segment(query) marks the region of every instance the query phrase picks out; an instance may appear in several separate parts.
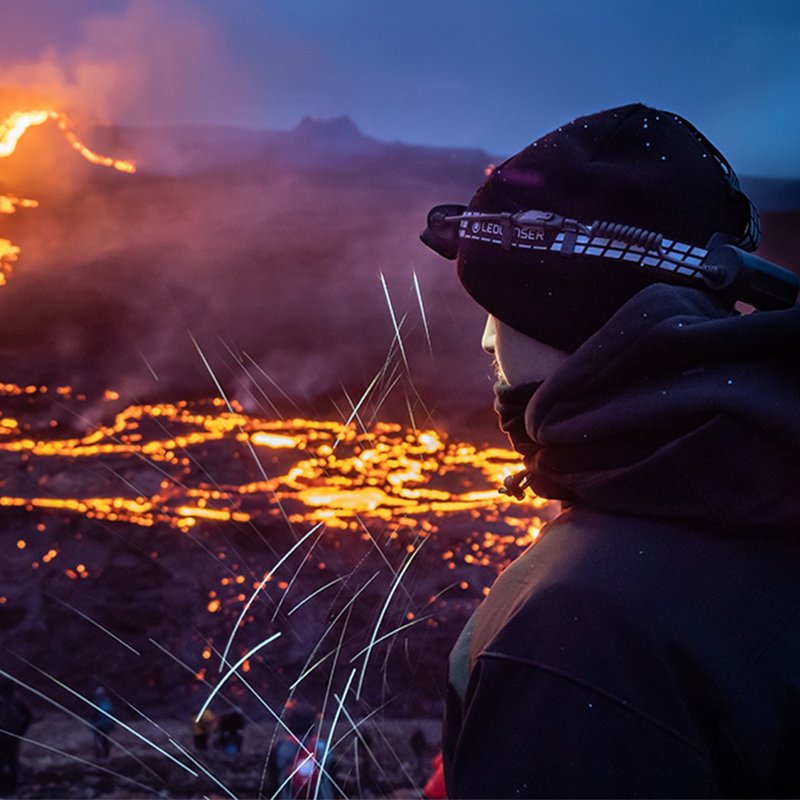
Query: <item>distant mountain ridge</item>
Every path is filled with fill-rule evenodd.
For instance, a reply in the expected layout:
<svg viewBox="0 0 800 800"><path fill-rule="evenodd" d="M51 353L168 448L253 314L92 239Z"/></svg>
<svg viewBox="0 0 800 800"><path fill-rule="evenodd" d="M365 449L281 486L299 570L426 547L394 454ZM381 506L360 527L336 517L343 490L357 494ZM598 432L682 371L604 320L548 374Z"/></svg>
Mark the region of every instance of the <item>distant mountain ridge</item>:
<svg viewBox="0 0 800 800"><path fill-rule="evenodd" d="M199 125L162 128L110 127L98 126L86 136L97 150L124 154L136 162L140 172L158 175L182 175L233 169L248 165L248 171L267 174L270 170L290 167L295 170L330 170L340 173L351 168L373 167L377 178L384 167L388 175L397 171L419 173L429 178L453 167L467 168L479 176L490 163L498 160L481 149L453 148L386 142L364 134L348 115L325 120L308 116L288 131L261 130L219 126Z"/></svg>
<svg viewBox="0 0 800 800"><path fill-rule="evenodd" d="M500 163L506 156L493 155L480 148L444 147L384 141L365 134L351 117L342 115L334 118L303 117L295 127L287 131L261 130L219 126L199 125L162 128L96 128L92 135L100 147L105 146L139 161L143 172L183 174L233 166L247 162L259 162L263 165L288 164L295 168L327 166L339 170L344 166L358 166L369 160L378 171L381 157L387 157L392 165L406 160L410 166L416 159L429 170L438 159L440 167L456 164L482 170L492 163ZM742 176L742 186L761 211L780 211L800 209L800 179L753 176Z"/></svg>

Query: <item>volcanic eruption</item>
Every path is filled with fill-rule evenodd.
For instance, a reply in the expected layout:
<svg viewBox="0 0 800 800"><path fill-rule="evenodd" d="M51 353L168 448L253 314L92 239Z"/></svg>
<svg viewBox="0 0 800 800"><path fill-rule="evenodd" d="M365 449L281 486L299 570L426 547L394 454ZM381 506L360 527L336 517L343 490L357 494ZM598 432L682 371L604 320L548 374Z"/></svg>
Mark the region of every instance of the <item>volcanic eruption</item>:
<svg viewBox="0 0 800 800"><path fill-rule="evenodd" d="M176 171L163 159L165 134L105 129L92 134L132 160L101 154L82 142L63 111L28 105L6 116L0 128L0 164L14 164L13 181L1 184L0 211L21 222L1 245L8 373L0 378L0 498L9 557L0 575L0 623L6 654L0 670L38 695L43 709L58 703L83 715L91 684L99 679L134 709L195 709L203 702L242 704L255 723L264 706L280 709L299 692L323 706L337 704L336 719L372 718L385 704L388 714L436 715L444 682L444 652L498 570L532 541L555 508L539 499L523 504L497 494L497 485L518 466L518 457L505 447L448 435L425 400L424 374L439 376L435 355L451 346L433 318L448 295L404 266L407 245L397 226L418 216L417 185L351 186L346 199L334 202L342 176L379 157L388 174L427 173L432 195L442 178L428 167L439 157L420 148L387 147L363 136L352 123L303 121L295 133L256 136L241 150L242 165L216 160L217 144ZM65 192L51 192L44 174L28 197L24 170L16 160L61 141L90 166ZM238 243L224 226L225 248L210 254L209 220L220 213L233 228L245 205L256 210L259 245ZM279 338L301 272L307 297L297 320L308 330ZM252 330L262 313L244 296L269 287L276 324ZM486 164L483 154L458 155L454 168L466 185ZM378 266L361 248L401 241L397 255ZM358 736L348 721L339 753L346 762ZM157 300L165 274L180 301L170 306ZM347 313L329 303L336 290L353 298L353 280L359 285ZM396 650L430 653L416 663L386 660ZM136 346L115 337L129 315ZM149 383L131 380L131 352ZM233 288L231 309L219 305L213 296ZM395 204L376 216L376 191ZM296 354L285 372L279 364L282 349ZM289 188L294 193L291 208L274 201ZM120 174L119 180L102 181L100 166ZM297 379L318 390L304 401ZM49 137L22 152L37 130ZM162 215L165 196L181 214ZM160 396L138 399L134 384ZM178 229L199 208L198 223ZM139 227L149 212L154 224Z"/></svg>

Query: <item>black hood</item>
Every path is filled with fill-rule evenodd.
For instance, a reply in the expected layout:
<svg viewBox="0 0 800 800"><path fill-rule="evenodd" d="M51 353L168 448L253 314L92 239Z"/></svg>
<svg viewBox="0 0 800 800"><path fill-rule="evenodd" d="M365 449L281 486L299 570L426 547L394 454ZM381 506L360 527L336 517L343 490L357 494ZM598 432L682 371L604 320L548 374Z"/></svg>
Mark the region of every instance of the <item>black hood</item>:
<svg viewBox="0 0 800 800"><path fill-rule="evenodd" d="M800 308L738 316L699 290L656 284L640 292L621 308L601 330L589 339L535 392L525 411L525 427L535 446L525 462L534 475L532 488L542 496L583 503L611 513L683 522L702 528L740 535L800 535Z"/></svg>

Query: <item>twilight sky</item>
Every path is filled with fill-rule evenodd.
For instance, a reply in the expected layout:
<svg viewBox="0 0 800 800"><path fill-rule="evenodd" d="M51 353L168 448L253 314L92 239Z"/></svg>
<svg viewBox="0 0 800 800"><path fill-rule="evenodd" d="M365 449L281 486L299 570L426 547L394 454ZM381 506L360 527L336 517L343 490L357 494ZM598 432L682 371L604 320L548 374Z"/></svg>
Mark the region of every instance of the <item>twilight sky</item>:
<svg viewBox="0 0 800 800"><path fill-rule="evenodd" d="M741 173L800 178L800 0L576 0L561 2L527 0L197 0L0 0L0 86L38 90L66 105L109 120L140 124L216 123L275 129L291 128L306 114L324 117L349 114L365 133L385 140L482 148L494 155L509 154L574 116L637 100L685 115L711 138Z"/></svg>

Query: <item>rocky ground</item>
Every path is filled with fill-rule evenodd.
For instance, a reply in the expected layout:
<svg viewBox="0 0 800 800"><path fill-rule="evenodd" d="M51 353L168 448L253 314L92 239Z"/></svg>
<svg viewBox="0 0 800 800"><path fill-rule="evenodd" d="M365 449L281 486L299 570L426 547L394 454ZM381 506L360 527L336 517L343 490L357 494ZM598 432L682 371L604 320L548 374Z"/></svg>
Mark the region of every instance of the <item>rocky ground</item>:
<svg viewBox="0 0 800 800"><path fill-rule="evenodd" d="M252 724L246 728L244 751L237 757L226 756L212 749L202 754L193 750L188 723L182 720L168 719L150 723L134 723L133 730L171 754L179 754L183 747L192 757L181 757L184 763L193 765L196 777L130 732L119 729L113 733L115 743L108 758L96 759L89 728L64 715L50 714L36 721L27 734L30 741L22 744L19 798L131 798L270 797L273 788L266 783L265 764L272 731L268 726ZM354 746L354 738L333 755L335 779L349 797L418 797L430 766L430 761L438 746L441 722L436 719L383 720L365 725L363 730L375 760L364 756L363 745ZM428 741L425 752L419 760L410 747L410 736L420 730ZM356 769L357 749L361 746L361 769Z"/></svg>
<svg viewBox="0 0 800 800"><path fill-rule="evenodd" d="M554 513L554 507L510 505L506 499L409 515L366 508L355 525L315 527L303 517L303 505L287 491L283 511L300 520L289 526L268 493L241 506L252 514L248 521L200 519L191 528L176 527L176 500L166 516L140 522L86 505L64 505L64 501L121 493L126 484L160 493L179 489L186 502L217 487L228 498L259 476L237 435L186 443L179 459L154 462L140 456L149 436L164 438L179 431L163 416L109 438L115 442L130 432L130 450L70 456L54 447L24 445L27 436L44 443L68 438L47 422L49 409L6 397L0 410L15 421L0 452L0 536L0 670L16 682L35 719L22 748L21 796L32 797L248 797L271 796L263 771L278 716L293 699L309 701L321 712L324 733L338 716L334 755L339 784L347 796L417 796L437 748L446 681L446 659L457 634L500 569L532 541L532 529ZM247 719L245 752L234 760L211 750L195 763L189 732L189 720L212 694L211 709L218 715L237 704ZM399 460L384 482L409 470L411 486L435 486L444 493L497 492L475 463L474 446L453 445L451 467L438 462L429 483L413 482L414 464ZM119 721L110 758L97 763L86 723L94 688L106 688ZM368 491L380 465L365 463L366 478L357 476L357 454L371 457L365 443L341 446L341 460L316 480ZM266 470L284 473L299 454L263 455ZM420 728L428 744L420 760L412 752L409 739ZM180 422L181 436L197 431ZM225 673L237 661L236 675ZM385 453L387 463L401 457Z"/></svg>

